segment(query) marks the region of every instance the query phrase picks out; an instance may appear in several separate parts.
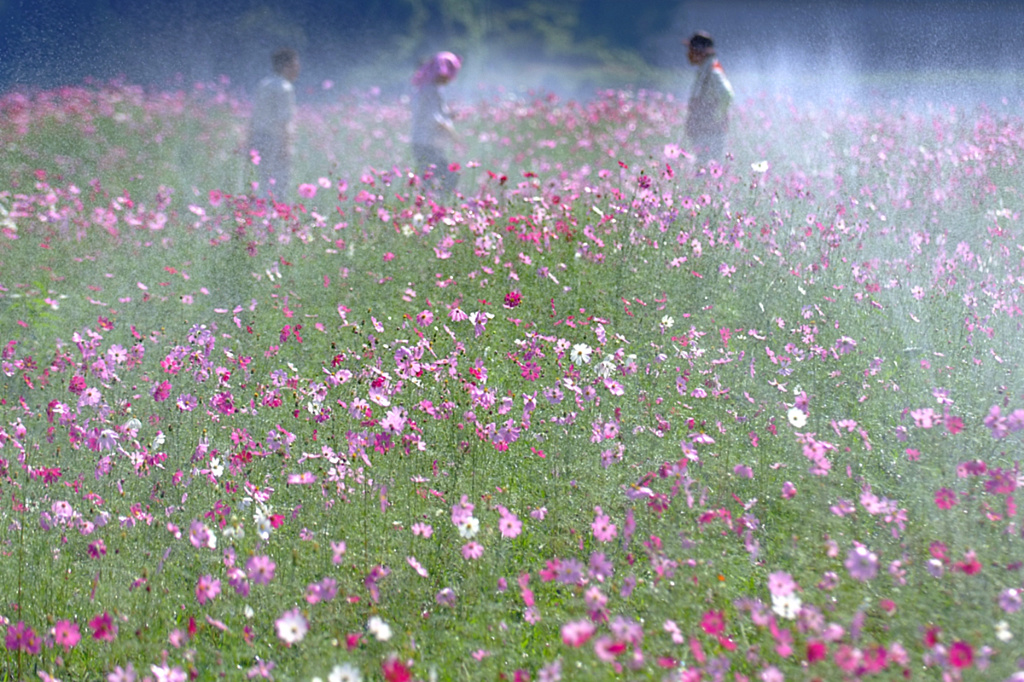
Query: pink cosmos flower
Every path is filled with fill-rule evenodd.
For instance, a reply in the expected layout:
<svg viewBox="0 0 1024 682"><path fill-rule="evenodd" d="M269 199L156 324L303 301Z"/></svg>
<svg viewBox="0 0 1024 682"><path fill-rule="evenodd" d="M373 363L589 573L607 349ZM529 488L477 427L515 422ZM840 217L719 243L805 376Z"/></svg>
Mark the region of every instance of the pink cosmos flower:
<svg viewBox="0 0 1024 682"><path fill-rule="evenodd" d="M428 572L416 558L412 556L408 556L406 559L408 564L410 565L417 574L424 578L429 577Z"/></svg>
<svg viewBox="0 0 1024 682"><path fill-rule="evenodd" d="M120 666L116 666L111 673L108 674L107 678L107 682L135 682L137 678L135 670L132 664L130 662L125 669Z"/></svg>
<svg viewBox="0 0 1024 682"><path fill-rule="evenodd" d="M797 585L790 574L784 571L779 571L769 574L768 579L768 585L769 591L772 596L783 597L790 595L796 590Z"/></svg>
<svg viewBox="0 0 1024 682"><path fill-rule="evenodd" d="M315 197L317 190L317 186L310 183L303 183L298 186L298 192L299 196L305 199L311 199Z"/></svg>
<svg viewBox="0 0 1024 682"><path fill-rule="evenodd" d="M267 585L273 580L276 566L269 556L263 555L258 555L250 558L246 565L246 571L248 579L257 584Z"/></svg>
<svg viewBox="0 0 1024 682"><path fill-rule="evenodd" d="M81 636L77 623L67 620L61 620L56 623L53 630L54 640L55 644L63 647L65 651L68 651L79 643Z"/></svg>
<svg viewBox="0 0 1024 682"><path fill-rule="evenodd" d="M796 496L797 492L796 487L791 481L787 481L783 483L782 492L782 497L785 499L791 499Z"/></svg>
<svg viewBox="0 0 1024 682"><path fill-rule="evenodd" d="M839 647L834 655L833 660L837 667L846 672L851 673L862 663L862 656L859 649L844 644Z"/></svg>
<svg viewBox="0 0 1024 682"><path fill-rule="evenodd" d="M215 578L211 575L207 574L199 578L195 589L196 597L200 604L203 605L207 602L217 597L221 591L221 581Z"/></svg>
<svg viewBox="0 0 1024 682"><path fill-rule="evenodd" d="M873 579L877 575L878 567L878 558L876 554L872 552L863 545L857 543L849 552L846 560L844 564L849 572L851 577L857 580L866 581Z"/></svg>
<svg viewBox="0 0 1024 682"><path fill-rule="evenodd" d="M171 667L167 664L159 666L153 664L150 668L154 676L153 678L154 682L187 682L189 676L178 666Z"/></svg>
<svg viewBox="0 0 1024 682"><path fill-rule="evenodd" d="M522 532L522 523L515 514L511 513L507 509L501 508L502 513L498 525L499 530L504 538L515 538Z"/></svg>
<svg viewBox="0 0 1024 682"><path fill-rule="evenodd" d="M604 514L600 507L595 507L595 519L591 526L594 537L600 542L608 542L614 539L617 535L617 529L608 515Z"/></svg>
<svg viewBox="0 0 1024 682"><path fill-rule="evenodd" d="M1008 434L1009 430L1007 419L1001 415L1001 408L997 405L992 405L988 414L983 418L983 425L990 429L991 435L995 438L1000 439L1004 437Z"/></svg>
<svg viewBox="0 0 1024 682"><path fill-rule="evenodd" d="M305 597L306 601L311 604L333 600L337 595L337 582L334 578L326 577L319 582L308 585Z"/></svg>
<svg viewBox="0 0 1024 682"><path fill-rule="evenodd" d="M1000 594L998 598L998 605L1007 613L1014 613L1021 609L1022 603L1024 603L1024 598L1022 598L1022 591L1016 588L1006 588Z"/></svg>
<svg viewBox="0 0 1024 682"><path fill-rule="evenodd" d="M461 553L465 560L475 560L481 557L484 549L482 545L474 541L471 541L462 546Z"/></svg>
<svg viewBox="0 0 1024 682"><path fill-rule="evenodd" d="M938 422L941 416L935 412L932 408L927 407L910 411L910 415L914 421L915 426L919 428L930 429Z"/></svg>
<svg viewBox="0 0 1024 682"><path fill-rule="evenodd" d="M389 409L386 414L385 418L381 422L381 426L387 433L399 434L403 431L406 425L407 421L406 413L404 409L396 406Z"/></svg>
<svg viewBox="0 0 1024 682"><path fill-rule="evenodd" d="M457 595L451 588L444 588L435 595L435 600L437 604L442 606L451 607L456 603Z"/></svg>
<svg viewBox="0 0 1024 682"><path fill-rule="evenodd" d="M207 526L199 521L193 521L190 526L189 539L192 545L197 548L207 548L214 549L216 546L216 538Z"/></svg>
<svg viewBox="0 0 1024 682"><path fill-rule="evenodd" d="M596 629L595 625L589 621L584 620L566 622L561 629L561 635L563 643L569 646L576 647L580 647L588 641L593 635Z"/></svg>

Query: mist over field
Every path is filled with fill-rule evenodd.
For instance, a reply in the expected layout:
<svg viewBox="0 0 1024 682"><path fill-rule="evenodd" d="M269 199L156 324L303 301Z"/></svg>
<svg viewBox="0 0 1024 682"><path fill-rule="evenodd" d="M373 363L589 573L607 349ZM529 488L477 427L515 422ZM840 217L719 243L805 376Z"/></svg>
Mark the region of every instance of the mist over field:
<svg viewBox="0 0 1024 682"><path fill-rule="evenodd" d="M402 92L418 60L438 49L451 49L466 57L466 71L452 92L467 97L500 89L513 92L541 89L576 98L590 98L600 87L649 87L685 95L691 76L680 41L698 28L709 30L718 41L720 57L744 97L775 91L814 101L852 97L909 97L970 103L1021 99L1020 73L1024 64L1023 9L1019 3L930 1L786 2L651 2L634 6L605 0L577 0L550 6L535 3L455 2L293 3L224 0L220 2L8 1L0 4L0 89L45 87L118 77L159 88L229 77L234 86L249 89L265 74L268 53L281 45L295 46L305 58L300 92L309 102L331 96L324 83L338 90L381 88L386 93Z"/></svg>

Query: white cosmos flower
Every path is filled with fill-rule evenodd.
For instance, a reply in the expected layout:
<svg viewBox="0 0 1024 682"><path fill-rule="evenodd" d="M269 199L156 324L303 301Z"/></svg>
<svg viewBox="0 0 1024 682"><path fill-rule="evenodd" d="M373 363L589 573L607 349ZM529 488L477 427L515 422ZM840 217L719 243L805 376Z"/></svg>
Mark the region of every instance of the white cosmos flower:
<svg viewBox="0 0 1024 682"><path fill-rule="evenodd" d="M595 371L598 376L602 378L608 378L613 374L615 367L612 355L607 355L604 359L595 365Z"/></svg>
<svg viewBox="0 0 1024 682"><path fill-rule="evenodd" d="M590 361L592 349L589 345L582 343L577 344L573 345L570 355L570 360L575 364L588 364Z"/></svg>
<svg viewBox="0 0 1024 682"><path fill-rule="evenodd" d="M373 616L368 620L367 629L378 641L388 641L392 636L392 631L389 625L378 616Z"/></svg>
<svg viewBox="0 0 1024 682"><path fill-rule="evenodd" d="M308 631L308 622L299 609L296 608L284 613L275 623L278 635L281 640L287 644L294 644L302 640Z"/></svg>
<svg viewBox="0 0 1024 682"><path fill-rule="evenodd" d="M272 529L272 525L268 514L264 513L263 510L257 510L254 516L254 523L256 527L256 534L263 540L267 540L269 537Z"/></svg>
<svg viewBox="0 0 1024 682"><path fill-rule="evenodd" d="M328 682L362 682L362 675L360 670L348 663L335 665L332 669L328 677Z"/></svg>
<svg viewBox="0 0 1024 682"><path fill-rule="evenodd" d="M793 593L786 595L772 595L772 610L782 618L791 620L795 619L802 606L802 601Z"/></svg>
<svg viewBox="0 0 1024 682"><path fill-rule="evenodd" d="M674 318L668 315L664 315L661 320L661 325L666 329L671 329L674 324Z"/></svg>
<svg viewBox="0 0 1024 682"><path fill-rule="evenodd" d="M470 539L476 536L479 530L479 520L471 515L458 525L461 538Z"/></svg>
<svg viewBox="0 0 1024 682"><path fill-rule="evenodd" d="M787 419L792 426L796 428L801 428L807 424L807 415L800 409L794 406L789 409L787 413Z"/></svg>

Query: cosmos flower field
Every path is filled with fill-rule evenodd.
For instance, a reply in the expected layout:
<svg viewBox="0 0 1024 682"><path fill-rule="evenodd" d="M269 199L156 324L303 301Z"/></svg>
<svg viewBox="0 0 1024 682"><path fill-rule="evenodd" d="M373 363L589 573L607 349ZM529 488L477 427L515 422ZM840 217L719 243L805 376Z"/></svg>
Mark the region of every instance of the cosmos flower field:
<svg viewBox="0 0 1024 682"><path fill-rule="evenodd" d="M7 680L654 680L1024 679L1024 555L1019 498L1024 408L1020 342L1024 283L1024 121L1009 107L971 109L919 102L801 104L762 95L737 104L726 165L694 163L681 140L686 105L659 92L602 92L589 102L495 96L457 106L459 195L435 197L408 169L408 106L370 92L300 108L294 202L266 202L246 190L256 174L243 142L249 106L223 82L164 92L113 83L2 95L0 119L0 679Z"/></svg>

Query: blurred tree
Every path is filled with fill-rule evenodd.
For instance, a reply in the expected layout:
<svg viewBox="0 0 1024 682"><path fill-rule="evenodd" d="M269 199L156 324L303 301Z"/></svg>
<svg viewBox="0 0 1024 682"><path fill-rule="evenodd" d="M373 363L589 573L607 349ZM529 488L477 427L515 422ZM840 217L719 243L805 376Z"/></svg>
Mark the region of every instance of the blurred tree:
<svg viewBox="0 0 1024 682"><path fill-rule="evenodd" d="M518 58L551 59L596 64L618 61L635 62L635 45L648 31L655 32L670 24L677 2L635 4L612 0L564 0L559 3L531 0L403 0L409 9L408 28L400 44L411 55L428 53L442 46L467 52L484 53L500 50Z"/></svg>

